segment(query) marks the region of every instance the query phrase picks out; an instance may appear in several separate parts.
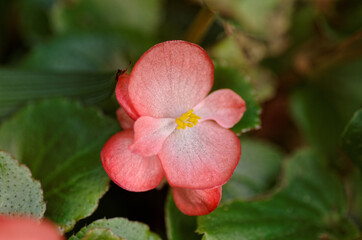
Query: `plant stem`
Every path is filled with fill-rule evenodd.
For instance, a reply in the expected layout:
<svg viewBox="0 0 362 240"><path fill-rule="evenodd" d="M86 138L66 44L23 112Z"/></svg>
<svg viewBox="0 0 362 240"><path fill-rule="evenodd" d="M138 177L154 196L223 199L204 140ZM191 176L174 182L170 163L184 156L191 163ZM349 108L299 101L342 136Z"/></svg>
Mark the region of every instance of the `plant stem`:
<svg viewBox="0 0 362 240"><path fill-rule="evenodd" d="M214 14L206 7L202 7L202 9L200 10L192 24L188 30L185 37L185 40L191 42L195 43L199 43L203 38L207 32L211 25L214 19Z"/></svg>

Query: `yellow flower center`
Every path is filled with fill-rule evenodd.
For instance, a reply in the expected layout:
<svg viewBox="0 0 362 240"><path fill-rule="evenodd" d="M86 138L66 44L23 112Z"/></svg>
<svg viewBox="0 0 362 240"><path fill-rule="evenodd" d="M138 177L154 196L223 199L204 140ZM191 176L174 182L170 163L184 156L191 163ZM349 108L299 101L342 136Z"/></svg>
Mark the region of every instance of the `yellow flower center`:
<svg viewBox="0 0 362 240"><path fill-rule="evenodd" d="M194 110L192 109L187 112L181 115L179 118L175 119L175 122L178 124L177 129L186 129L184 128L189 127L191 128L195 125L197 125L199 119L201 119L201 118L193 113Z"/></svg>

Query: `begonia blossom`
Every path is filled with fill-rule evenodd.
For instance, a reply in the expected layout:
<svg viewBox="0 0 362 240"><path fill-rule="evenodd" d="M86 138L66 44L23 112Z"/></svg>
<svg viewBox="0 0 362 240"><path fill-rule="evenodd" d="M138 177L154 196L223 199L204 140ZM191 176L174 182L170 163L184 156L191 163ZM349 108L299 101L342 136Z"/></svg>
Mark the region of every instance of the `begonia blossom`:
<svg viewBox="0 0 362 240"><path fill-rule="evenodd" d="M55 225L48 221L43 220L41 221L28 217L22 217L18 216L16 217L4 216L0 215L0 239L3 240L64 240L64 238L59 234Z"/></svg>
<svg viewBox="0 0 362 240"><path fill-rule="evenodd" d="M123 188L132 191L145 191L155 188L165 176L172 187L175 201L178 207L185 213L191 215L201 215L211 212L219 203L221 196L221 186L228 181L237 165L241 154L240 142L236 134L229 129L239 121L246 109L244 100L234 92L228 89L217 90L208 95L213 85L214 67L210 59L202 48L194 44L182 41L168 41L154 46L141 57L134 67L130 75L124 74L119 77L116 89L116 96L123 109L116 111L121 124L126 130L113 136L106 144L103 149L101 155L103 166L113 181ZM207 210L202 209L203 204Z"/></svg>
<svg viewBox="0 0 362 240"><path fill-rule="evenodd" d="M104 168L114 182L121 187L127 190L137 192L150 190L158 186L163 179L163 175L156 174L161 167L157 156L148 157L144 157L134 153L129 150L129 145L132 144L134 132L131 130L125 130L115 135L108 140L102 152L102 161ZM213 211L218 205L221 199L221 186L209 189L196 189L174 188L172 190L174 200L178 208L184 213L188 215L204 215ZM120 123L124 123L123 119Z"/></svg>
<svg viewBox="0 0 362 240"><path fill-rule="evenodd" d="M154 177L152 173L150 177L146 172L148 169L138 168L132 165L137 164L141 161L150 162L149 157L143 157L130 151L128 147L133 141L134 132L132 130L134 125L134 121L127 114L123 108L119 108L117 111L117 118L122 128L126 130L113 136L107 143L104 148L102 156L102 162L106 171L116 184L130 191L143 191L152 189L159 184L160 179ZM209 189L199 189L173 188L172 192L174 200L178 208L184 213L188 215L204 215L213 211L218 205L221 199L221 194L222 190L221 186ZM156 164L160 161L157 156L153 156L153 163ZM123 180L123 175L127 175L129 181L125 182ZM158 167L149 167L150 170L154 169L158 169ZM117 180L121 178L121 182ZM120 158L120 156L127 156ZM143 188L136 188L140 186ZM140 180L145 182L139 182Z"/></svg>

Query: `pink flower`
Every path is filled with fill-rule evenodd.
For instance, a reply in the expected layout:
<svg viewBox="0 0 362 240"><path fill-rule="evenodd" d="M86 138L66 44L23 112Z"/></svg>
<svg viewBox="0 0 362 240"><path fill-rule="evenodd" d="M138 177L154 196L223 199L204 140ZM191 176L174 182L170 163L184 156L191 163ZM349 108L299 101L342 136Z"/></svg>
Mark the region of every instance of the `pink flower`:
<svg viewBox="0 0 362 240"><path fill-rule="evenodd" d="M47 221L43 221L39 222L37 219L33 219L28 217L14 217L4 216L0 215L0 239L7 240L63 240L64 238L60 236L55 226L51 223Z"/></svg>
<svg viewBox="0 0 362 240"><path fill-rule="evenodd" d="M165 175L169 183L173 188L173 193L176 204L184 213L191 215L202 215L211 212L218 204L221 197L221 186L229 180L240 158L241 149L238 137L229 129L239 121L245 111L245 103L242 98L232 91L227 89L218 90L207 96L213 84L214 67L210 59L202 48L194 44L182 41L169 41L154 46L142 56L133 69L131 75L124 74L119 77L116 92L117 99L125 111L119 109L118 114L121 125L126 129L134 129L124 131L115 135L107 142L102 151L101 155L103 166L113 181L123 188L132 191L145 191L155 188L161 181Z"/></svg>
<svg viewBox="0 0 362 240"><path fill-rule="evenodd" d="M163 178L163 174L159 174L162 169L158 156L144 157L134 153L129 150L129 146L132 144L134 134L133 130L124 130L110 138L107 142L102 151L102 161L104 168L113 181L118 185L126 190L138 192L145 191L152 189L159 185ZM209 189L200 189L172 188L174 200L178 208L184 213L188 215L204 215L213 211L218 205L221 199L221 186Z"/></svg>

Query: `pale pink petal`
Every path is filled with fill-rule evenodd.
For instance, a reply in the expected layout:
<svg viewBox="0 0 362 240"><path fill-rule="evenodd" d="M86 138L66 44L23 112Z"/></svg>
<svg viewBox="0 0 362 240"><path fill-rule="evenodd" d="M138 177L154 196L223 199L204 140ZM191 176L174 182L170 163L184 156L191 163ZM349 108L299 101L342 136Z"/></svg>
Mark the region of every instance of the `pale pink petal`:
<svg viewBox="0 0 362 240"><path fill-rule="evenodd" d="M212 62L205 51L197 45L183 41L168 41L156 45L146 52L139 60L134 67L131 73L129 87L129 96L137 112L142 116L150 116L160 118L176 118L189 110L207 96L213 84L214 68Z"/></svg>
<svg viewBox="0 0 362 240"><path fill-rule="evenodd" d="M102 150L101 155L102 163L105 170L112 180L121 187L127 190L137 192L147 191L157 187L163 178L164 174L159 160L156 156L148 157L144 157L130 152L128 148L133 141L133 131L126 130L112 136L106 143Z"/></svg>
<svg viewBox="0 0 362 240"><path fill-rule="evenodd" d="M31 218L27 217L9 217L0 215L0 239L3 240L64 240L64 238L59 234L55 225L48 221L43 220L41 222L36 219Z"/></svg>
<svg viewBox="0 0 362 240"><path fill-rule="evenodd" d="M146 116L138 118L134 125L134 130L135 134L133 143L130 147L130 150L134 153L144 156L151 156L156 155L161 149L163 144L166 139L175 129L177 125L175 119L167 118L155 118Z"/></svg>
<svg viewBox="0 0 362 240"><path fill-rule="evenodd" d="M215 188L200 190L196 189L176 188L172 188L173 197L176 205L180 210L182 212L187 215L198 216L205 215L210 213L215 210L219 203L221 199L222 193L222 187L220 186Z"/></svg>
<svg viewBox="0 0 362 240"><path fill-rule="evenodd" d="M130 118L130 117L121 106L120 108L118 108L116 112L117 118L121 126L124 130L131 129L133 129L134 124L134 120Z"/></svg>
<svg viewBox="0 0 362 240"><path fill-rule="evenodd" d="M176 130L166 139L161 150L158 155L160 159L167 178L171 186L184 188L199 189L211 188L222 185L228 181L237 165L240 158L241 152L240 142L235 133L227 129L223 128L213 121L204 121L191 128Z"/></svg>
<svg viewBox="0 0 362 240"><path fill-rule="evenodd" d="M116 92L116 97L119 103L124 109L129 116L134 120L136 120L139 116L135 109L134 108L129 98L128 87L129 89L129 74L125 73L118 77L118 81L116 87L115 94Z"/></svg>
<svg viewBox="0 0 362 240"><path fill-rule="evenodd" d="M230 128L240 121L246 109L245 101L236 93L229 89L222 89L216 91L212 93L199 103L194 109L194 113L200 117L201 117L201 121L210 120L214 120L221 126L225 128Z"/></svg>

